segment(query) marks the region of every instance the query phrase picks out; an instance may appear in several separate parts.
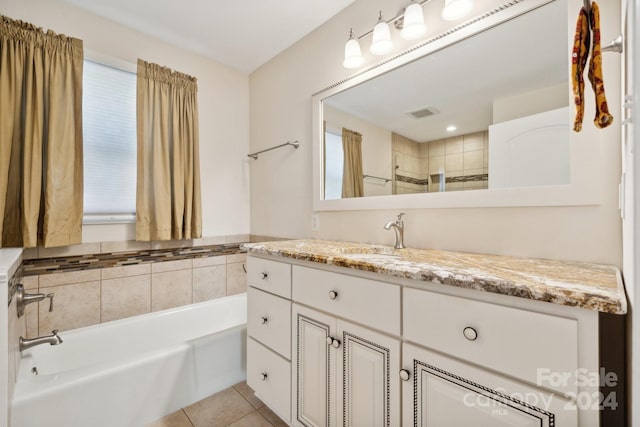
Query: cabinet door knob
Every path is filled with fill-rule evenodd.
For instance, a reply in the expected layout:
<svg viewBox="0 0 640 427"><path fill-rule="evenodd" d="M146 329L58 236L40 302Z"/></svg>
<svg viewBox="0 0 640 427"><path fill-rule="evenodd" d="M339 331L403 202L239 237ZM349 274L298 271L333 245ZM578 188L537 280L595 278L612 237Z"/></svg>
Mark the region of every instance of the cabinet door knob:
<svg viewBox="0 0 640 427"><path fill-rule="evenodd" d="M410 373L408 370L404 369L401 369L399 373L400 378L404 381L408 381L410 378Z"/></svg>
<svg viewBox="0 0 640 427"><path fill-rule="evenodd" d="M266 381L266 380L268 376L268 374L264 372L260 374L260 378L262 381Z"/></svg>
<svg viewBox="0 0 640 427"><path fill-rule="evenodd" d="M341 344L341 341L337 339L333 339L333 341L332 346L337 349L340 348Z"/></svg>
<svg viewBox="0 0 640 427"><path fill-rule="evenodd" d="M331 300L335 300L337 298L338 294L336 291L332 290L329 293L329 297Z"/></svg>
<svg viewBox="0 0 640 427"><path fill-rule="evenodd" d="M465 327L463 330L463 334L465 338L471 341L475 341L476 340L478 336L478 332L472 327Z"/></svg>
<svg viewBox="0 0 640 427"><path fill-rule="evenodd" d="M266 280L268 276L268 273L264 272L263 272L259 275L261 275L261 278L262 280Z"/></svg>
<svg viewBox="0 0 640 427"><path fill-rule="evenodd" d="M326 341L327 345L329 346L333 345L334 340L333 337L329 336L327 336Z"/></svg>
<svg viewBox="0 0 640 427"><path fill-rule="evenodd" d="M259 319L261 319L261 322L262 324L266 324L268 322L268 318L266 316L263 316Z"/></svg>

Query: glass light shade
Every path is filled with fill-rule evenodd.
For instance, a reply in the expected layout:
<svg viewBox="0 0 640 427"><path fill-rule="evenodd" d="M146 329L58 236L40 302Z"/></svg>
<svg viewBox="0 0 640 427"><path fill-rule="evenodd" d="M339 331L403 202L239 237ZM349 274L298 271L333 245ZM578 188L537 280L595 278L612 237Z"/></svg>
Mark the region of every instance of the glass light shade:
<svg viewBox="0 0 640 427"><path fill-rule="evenodd" d="M346 42L345 47L345 54L343 64L345 68L351 69L359 67L364 64L364 58L362 55L360 45L358 40L352 37Z"/></svg>
<svg viewBox="0 0 640 427"><path fill-rule="evenodd" d="M425 24L422 6L416 3L411 3L405 10L403 20L403 27L401 31L401 37L406 40L413 40L418 38L425 34L427 29Z"/></svg>
<svg viewBox="0 0 640 427"><path fill-rule="evenodd" d="M370 52L375 55L382 55L390 52L393 46L391 39L389 25L385 22L380 19L373 29L372 43L370 47Z"/></svg>
<svg viewBox="0 0 640 427"><path fill-rule="evenodd" d="M471 10L473 6L474 0L445 0L445 5L442 11L441 15L444 20L451 21L459 19L463 17L468 14Z"/></svg>

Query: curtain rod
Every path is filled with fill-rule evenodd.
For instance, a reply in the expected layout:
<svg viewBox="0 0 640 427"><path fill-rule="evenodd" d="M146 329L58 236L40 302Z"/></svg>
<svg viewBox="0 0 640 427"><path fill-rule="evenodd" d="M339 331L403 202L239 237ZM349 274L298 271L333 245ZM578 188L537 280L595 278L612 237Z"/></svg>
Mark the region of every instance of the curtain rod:
<svg viewBox="0 0 640 427"><path fill-rule="evenodd" d="M299 142L297 140L292 142L288 141L285 143L272 147L253 153L246 155L256 160L258 159L258 155L260 154L286 146L290 145L294 147L296 150L299 146Z"/></svg>

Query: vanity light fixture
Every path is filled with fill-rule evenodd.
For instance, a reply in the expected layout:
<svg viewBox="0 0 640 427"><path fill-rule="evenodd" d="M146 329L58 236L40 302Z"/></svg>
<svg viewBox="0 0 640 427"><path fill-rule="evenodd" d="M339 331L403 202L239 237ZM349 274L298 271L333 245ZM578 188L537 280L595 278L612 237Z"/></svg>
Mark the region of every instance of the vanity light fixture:
<svg viewBox="0 0 640 427"><path fill-rule="evenodd" d="M401 32L401 37L406 40L414 40L420 37L426 33L427 28L424 22L424 13L421 4L416 3L412 0L410 4L405 9L403 16L403 24Z"/></svg>
<svg viewBox="0 0 640 427"><path fill-rule="evenodd" d="M378 20L373 30L372 41L370 48L370 52L375 55L383 55L391 51L393 44L391 38L390 29L388 23L384 21L382 15L382 11L380 11Z"/></svg>
<svg viewBox="0 0 640 427"><path fill-rule="evenodd" d="M444 20L451 21L459 19L467 15L471 10L473 6L474 2L473 0L445 0L445 5L442 11L441 15Z"/></svg>
<svg viewBox="0 0 640 427"><path fill-rule="evenodd" d="M350 69L357 68L364 64L364 58L362 54L360 46L359 41L353 34L353 29L351 29L349 38L345 45L345 54L343 64L344 68Z"/></svg>

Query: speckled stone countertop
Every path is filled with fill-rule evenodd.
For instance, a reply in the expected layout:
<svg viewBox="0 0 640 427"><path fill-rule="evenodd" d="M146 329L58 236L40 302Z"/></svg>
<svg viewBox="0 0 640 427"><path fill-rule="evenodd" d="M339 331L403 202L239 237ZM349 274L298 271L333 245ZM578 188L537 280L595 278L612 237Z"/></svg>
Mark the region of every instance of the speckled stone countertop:
<svg viewBox="0 0 640 427"><path fill-rule="evenodd" d="M617 314L626 314L626 298L620 272L616 267L607 265L553 260L521 258L480 254L421 249L395 249L391 247L356 243L315 240L291 240L283 241L245 244L240 247L251 253L270 255L320 263L393 276L494 293Z"/></svg>

